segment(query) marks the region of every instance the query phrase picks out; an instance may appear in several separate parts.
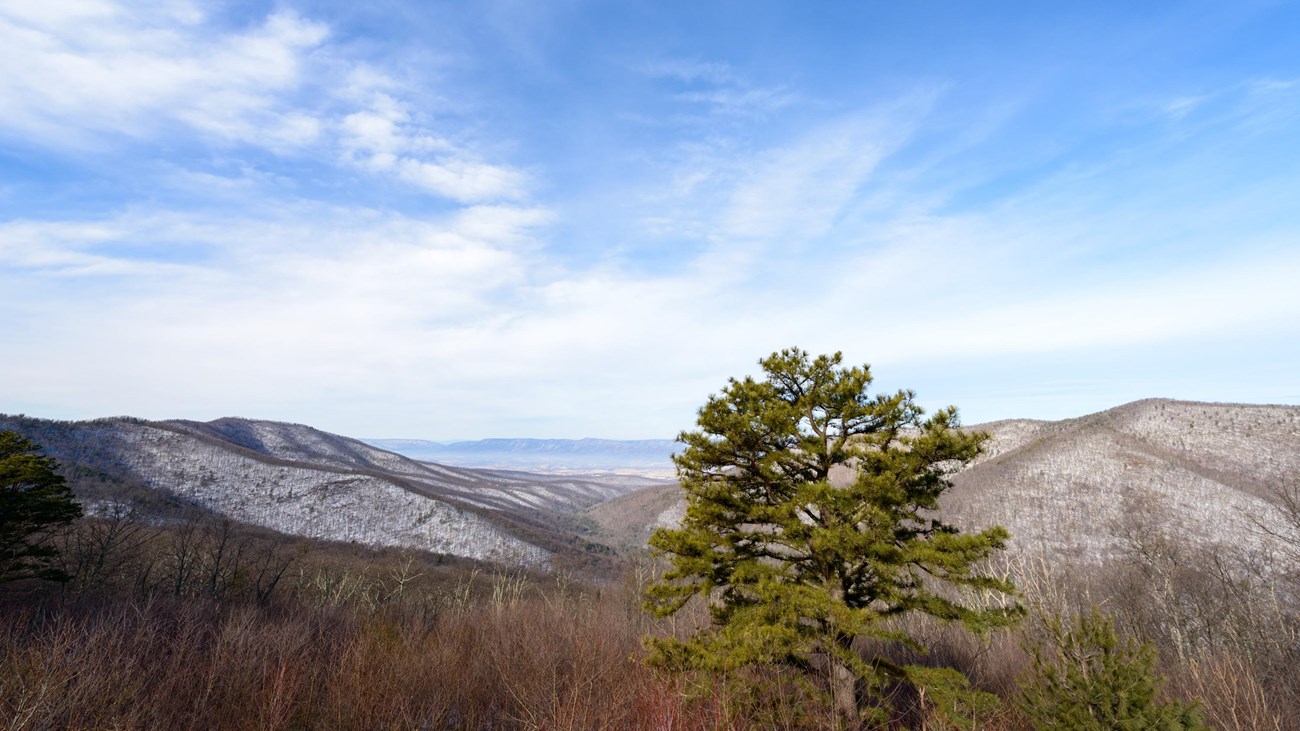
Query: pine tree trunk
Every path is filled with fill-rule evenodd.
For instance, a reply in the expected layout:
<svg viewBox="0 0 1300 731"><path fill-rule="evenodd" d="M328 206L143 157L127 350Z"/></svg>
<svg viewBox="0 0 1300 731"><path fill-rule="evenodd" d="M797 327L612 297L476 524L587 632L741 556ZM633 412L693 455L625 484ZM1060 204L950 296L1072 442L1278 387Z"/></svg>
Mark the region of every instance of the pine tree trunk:
<svg viewBox="0 0 1300 731"><path fill-rule="evenodd" d="M835 714L838 728L843 729L858 729L860 725L860 715L857 696L857 677L847 666L831 657L830 680Z"/></svg>

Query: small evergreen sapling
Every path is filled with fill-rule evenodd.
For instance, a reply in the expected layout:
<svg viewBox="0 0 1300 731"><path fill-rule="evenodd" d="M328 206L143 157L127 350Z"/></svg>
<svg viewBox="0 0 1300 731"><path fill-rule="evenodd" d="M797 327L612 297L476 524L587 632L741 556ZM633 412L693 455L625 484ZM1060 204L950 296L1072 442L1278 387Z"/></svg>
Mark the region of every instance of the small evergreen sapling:
<svg viewBox="0 0 1300 731"><path fill-rule="evenodd" d="M1048 642L1030 648L1034 675L1024 684L1020 707L1038 731L1207 731L1195 705L1156 700L1161 681L1155 670L1155 651L1152 645L1120 639L1111 620L1094 608L1089 614L1079 616L1069 628L1057 617L1048 620Z"/></svg>

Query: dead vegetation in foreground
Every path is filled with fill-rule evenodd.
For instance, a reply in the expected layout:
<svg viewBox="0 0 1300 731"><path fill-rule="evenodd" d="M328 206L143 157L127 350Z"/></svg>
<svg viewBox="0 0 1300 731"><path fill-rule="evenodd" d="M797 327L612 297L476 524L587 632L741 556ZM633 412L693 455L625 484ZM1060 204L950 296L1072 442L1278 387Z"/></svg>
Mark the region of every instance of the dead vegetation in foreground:
<svg viewBox="0 0 1300 731"><path fill-rule="evenodd" d="M0 719L6 729L517 729L591 731L605 729L706 730L831 728L833 716L823 690L779 669L715 678L667 675L644 665L641 638L648 634L685 634L700 615L657 621L641 611L641 594L654 574L646 563L630 566L623 580L590 585L565 574L498 573L469 564L445 565L432 555L297 543L220 524L170 528L84 520L63 548L73 579L64 586L8 587L0 599ZM980 638L940 624L911 625L929 651L921 656L886 647L899 660L956 668L1001 702L973 712L965 728L1031 729L1017 702L1033 666L1028 647L1047 638L1045 618L1076 615L1099 605L1125 635L1154 643L1167 699L1197 701L1210 728L1300 730L1300 681L1292 671L1300 657L1300 622L1282 598L1297 587L1220 572L1206 556L1134 556L1099 575L1073 576L1040 562L1008 566L1032 616L1018 627ZM923 695L898 687L890 728L955 729Z"/></svg>

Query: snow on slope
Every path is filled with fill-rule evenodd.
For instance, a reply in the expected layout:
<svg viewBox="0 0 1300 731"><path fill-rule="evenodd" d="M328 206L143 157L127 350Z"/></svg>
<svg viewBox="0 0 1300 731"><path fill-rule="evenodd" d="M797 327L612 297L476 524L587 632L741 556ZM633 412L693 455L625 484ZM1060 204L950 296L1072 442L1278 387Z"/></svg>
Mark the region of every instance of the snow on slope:
<svg viewBox="0 0 1300 731"><path fill-rule="evenodd" d="M1252 492L1265 491L1280 481L1300 475L1300 407L1195 403L1153 400L1129 405L1113 411L1113 429L1140 440L1146 448L1160 451L1179 461L1197 465L1202 470L1214 471L1219 479L1230 480L1235 487Z"/></svg>
<svg viewBox="0 0 1300 731"><path fill-rule="evenodd" d="M646 485L650 481L624 477L600 479L451 467L417 460L377 448L362 441L328 433L303 425L254 420L225 418L209 422L171 421L169 425L190 433L226 441L271 457L303 461L345 469L400 477L409 488L455 498L465 503L496 510L507 510L519 508L566 511L581 509Z"/></svg>
<svg viewBox="0 0 1300 731"><path fill-rule="evenodd" d="M223 418L208 422L173 420L167 424L198 435L204 435L224 441L270 456L344 468L365 468L396 472L411 471L418 468L410 460L392 452L378 449L359 441L321 431L305 425L249 419Z"/></svg>
<svg viewBox="0 0 1300 731"><path fill-rule="evenodd" d="M991 437L984 445L983 454L972 464L978 464L1019 448L1041 437L1052 429L1054 422L1016 419L988 423L965 428L970 431L983 431Z"/></svg>
<svg viewBox="0 0 1300 731"><path fill-rule="evenodd" d="M298 535L384 546L403 546L504 563L543 565L551 553L515 536L469 504L455 500L457 494L474 492L468 475L459 475L454 489L438 494L437 469L423 470L426 481L416 486L374 468L387 463L411 462L397 455L361 453L350 468L348 455L331 457L325 447L330 439L349 441L300 426L287 431L276 425L257 427L244 433L243 445L224 441L216 434L197 427L119 418L70 423L0 416L0 429L11 428L30 437L69 468L172 493L186 501L226 517ZM251 448L253 436L261 440L261 451ZM303 445L303 453L293 452L293 444ZM290 459L307 455L312 461Z"/></svg>
<svg viewBox="0 0 1300 731"><path fill-rule="evenodd" d="M998 524L1011 531L1013 546L1074 557L1089 562L1102 562L1114 553L1117 535L1151 524L1200 544L1238 541L1260 551L1266 542L1255 532L1248 516L1256 516L1279 525L1280 515L1271 503L1213 481L1161 457L1132 448L1115 434L1090 430L1014 452L1011 460L986 462L956 477L957 487L944 497L945 512L958 524L972 529Z"/></svg>
<svg viewBox="0 0 1300 731"><path fill-rule="evenodd" d="M474 513L448 503L415 493L379 477L342 472L330 473L314 468L269 463L167 430L132 425L118 433L119 440L128 447L133 470L151 484L166 485L170 491L212 511L237 520L299 535L385 546L405 546L478 559L527 564L543 564L548 553L507 534Z"/></svg>
<svg viewBox="0 0 1300 731"><path fill-rule="evenodd" d="M1235 543L1252 552L1268 552L1275 542L1260 531L1254 521L1281 527L1282 515L1269 496L1287 470L1300 466L1300 408L1281 406L1243 406L1147 400L1064 422L1045 423L1028 434L1017 424L1012 435L999 435L1000 424L979 425L1006 446L955 477L956 487L944 497L945 512L958 524L968 528L1000 524L1012 532L1013 547L1094 562L1108 561L1126 535L1159 530L1204 545Z"/></svg>
<svg viewBox="0 0 1300 731"><path fill-rule="evenodd" d="M984 455L954 479L955 487L942 499L947 520L969 530L1001 524L1012 533L1012 550L1094 564L1113 559L1134 532L1165 532L1204 546L1231 542L1262 556L1277 545L1253 521L1281 527L1282 519L1271 492L1282 481L1300 476L1300 407L1232 405L1146 400L1075 419L1056 422L1009 420L968 427L991 434ZM626 542L643 540L655 526L677 524L685 512L681 492L658 488L615 500L587 511L605 530Z"/></svg>

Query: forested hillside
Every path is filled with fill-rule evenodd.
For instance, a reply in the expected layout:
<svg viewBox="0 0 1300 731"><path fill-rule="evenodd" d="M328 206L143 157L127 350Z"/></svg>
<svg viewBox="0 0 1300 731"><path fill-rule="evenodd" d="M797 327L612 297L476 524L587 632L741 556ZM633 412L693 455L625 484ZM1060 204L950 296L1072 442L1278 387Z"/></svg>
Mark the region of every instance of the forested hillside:
<svg viewBox="0 0 1300 731"><path fill-rule="evenodd" d="M999 524L1011 530L1011 552L1097 566L1129 550L1133 539L1170 534L1196 546L1232 545L1258 556L1273 556L1280 542L1260 526L1290 531L1277 491L1300 476L1300 407L1145 400L1075 419L1056 422L1009 420L967 427L992 435L981 458L954 477L955 486L942 499L946 517L966 529ZM684 505L671 487L656 487L594 506L588 512L612 543L642 543L653 528L679 521Z"/></svg>
<svg viewBox="0 0 1300 731"><path fill-rule="evenodd" d="M38 443L61 462L72 483L94 512L144 507L156 511L196 508L239 521L296 535L385 546L401 546L508 564L545 565L555 553L582 554L592 548L555 517L589 506L643 484L627 478L598 480L455 468L423 463L349 439L299 425L232 419L210 422L149 422L125 417L69 423L0 415L0 429L14 429Z"/></svg>

